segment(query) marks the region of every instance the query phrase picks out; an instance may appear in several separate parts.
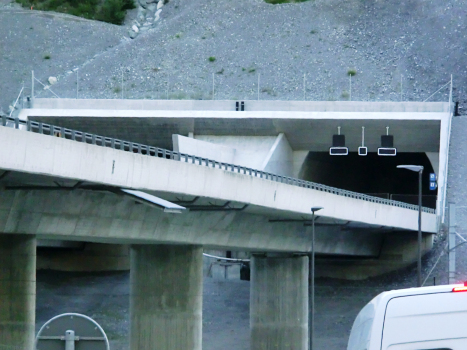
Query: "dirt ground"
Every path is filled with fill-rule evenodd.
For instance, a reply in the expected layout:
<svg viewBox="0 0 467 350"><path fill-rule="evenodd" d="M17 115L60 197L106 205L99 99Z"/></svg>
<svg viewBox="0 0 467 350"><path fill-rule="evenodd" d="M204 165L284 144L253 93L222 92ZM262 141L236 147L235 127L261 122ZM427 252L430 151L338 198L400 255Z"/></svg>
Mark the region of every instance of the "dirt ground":
<svg viewBox="0 0 467 350"><path fill-rule="evenodd" d="M129 283L129 272L87 273L65 273L53 271L39 271L37 277L37 304L36 327L38 332L40 326L53 316L67 312L76 312L85 314L95 319L104 329L111 343L111 349L116 350L128 349ZM229 280L216 280L207 277L204 282L203 317L203 349L208 350L228 349L249 350L249 299L250 285L249 281ZM316 302L317 307L316 314L317 349L345 349L350 328L357 313L381 288L371 288L320 284L317 289Z"/></svg>
<svg viewBox="0 0 467 350"><path fill-rule="evenodd" d="M36 330L53 316L67 312L76 312L85 314L93 318L104 328L111 343L111 350L121 350L128 349L129 311L129 272L81 273L71 273L51 271L37 271L37 299ZM374 278L361 281L348 281L329 279L318 279L316 291L316 350L345 350L352 324L359 310L376 295L385 290L413 287L416 282L416 267L415 263L407 268ZM250 283L247 281L204 279L203 316L203 350L231 349L249 350L249 295ZM447 254L441 254L445 244L444 239L439 239L434 249L423 258L423 277L429 276L426 283L432 285L435 276L437 283L446 283ZM465 279L463 257L467 255L463 245L458 252L459 279ZM438 260L438 263L431 273L429 272Z"/></svg>

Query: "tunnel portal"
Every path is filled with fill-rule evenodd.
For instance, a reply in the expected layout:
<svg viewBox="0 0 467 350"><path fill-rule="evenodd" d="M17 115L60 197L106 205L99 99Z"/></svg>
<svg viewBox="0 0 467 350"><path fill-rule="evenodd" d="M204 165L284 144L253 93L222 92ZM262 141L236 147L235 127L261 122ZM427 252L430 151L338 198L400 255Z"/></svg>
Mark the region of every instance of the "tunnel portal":
<svg viewBox="0 0 467 350"><path fill-rule="evenodd" d="M351 152L346 156L332 156L327 152L309 152L300 173L300 177L305 180L352 191L413 204L418 204L418 173L403 169L396 169L397 165L420 165L424 166L422 181L423 206L436 208L436 199L437 191L429 190L429 174L434 172L432 165L425 153L399 153L393 157L378 156L376 152L370 153L366 156L359 156L357 152Z"/></svg>

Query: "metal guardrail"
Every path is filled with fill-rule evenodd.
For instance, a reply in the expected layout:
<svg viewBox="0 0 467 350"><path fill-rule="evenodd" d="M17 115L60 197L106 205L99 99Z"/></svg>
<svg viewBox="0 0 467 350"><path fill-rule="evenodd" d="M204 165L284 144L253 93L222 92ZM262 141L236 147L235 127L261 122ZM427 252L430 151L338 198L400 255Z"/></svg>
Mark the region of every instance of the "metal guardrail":
<svg viewBox="0 0 467 350"><path fill-rule="evenodd" d="M300 187L321 191L346 197L353 198L370 202L389 205L414 210L418 210L418 206L397 201L381 198L328 186L312 182L266 172L242 166L217 161L205 158L155 147L92 134L52 125L28 120L24 121L17 118L2 116L1 123L2 126L11 127L45 135L55 136L79 142L101 146L134 153L185 162L224 170L257 177L272 181L278 182ZM429 208L422 207L422 211L428 213L434 214L436 210Z"/></svg>

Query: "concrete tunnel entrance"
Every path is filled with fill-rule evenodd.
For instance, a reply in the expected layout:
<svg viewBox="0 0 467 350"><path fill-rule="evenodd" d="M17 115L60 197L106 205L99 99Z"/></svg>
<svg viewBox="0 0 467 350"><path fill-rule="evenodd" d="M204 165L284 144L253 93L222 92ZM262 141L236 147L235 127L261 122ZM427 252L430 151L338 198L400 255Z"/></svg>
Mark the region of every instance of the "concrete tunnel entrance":
<svg viewBox="0 0 467 350"><path fill-rule="evenodd" d="M409 164L420 165L424 166L422 181L422 205L431 208L436 208L436 201L437 191L429 190L429 174L434 172L430 161L425 153L399 153L393 157L378 156L377 153L370 153L366 156L360 156L355 152L351 152L346 156L332 156L327 152L309 152L300 172L300 178L330 186L389 199L396 200L412 204L418 204L418 174L404 169L397 169L396 165Z"/></svg>

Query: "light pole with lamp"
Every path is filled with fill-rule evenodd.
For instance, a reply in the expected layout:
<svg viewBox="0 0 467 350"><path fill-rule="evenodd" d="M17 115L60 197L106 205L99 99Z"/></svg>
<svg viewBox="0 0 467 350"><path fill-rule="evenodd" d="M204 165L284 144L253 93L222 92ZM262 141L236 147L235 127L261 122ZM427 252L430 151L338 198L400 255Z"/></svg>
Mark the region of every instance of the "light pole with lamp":
<svg viewBox="0 0 467 350"><path fill-rule="evenodd" d="M313 350L314 316L314 283L315 261L314 257L315 249L315 212L324 208L322 207L311 207L312 215L312 227L311 248L311 252L309 260L309 279L310 283L309 294L309 318L308 322L309 340L309 350Z"/></svg>
<svg viewBox="0 0 467 350"><path fill-rule="evenodd" d="M398 165L397 168L406 169L416 172L418 172L419 176L419 182L418 205L418 209L419 213L418 218L418 253L417 274L417 287L421 287L422 282L421 277L421 247L422 243L421 224L421 219L422 197L422 175L424 167L419 165Z"/></svg>

